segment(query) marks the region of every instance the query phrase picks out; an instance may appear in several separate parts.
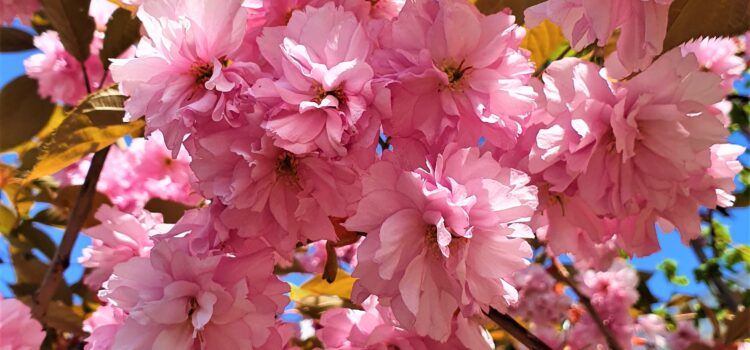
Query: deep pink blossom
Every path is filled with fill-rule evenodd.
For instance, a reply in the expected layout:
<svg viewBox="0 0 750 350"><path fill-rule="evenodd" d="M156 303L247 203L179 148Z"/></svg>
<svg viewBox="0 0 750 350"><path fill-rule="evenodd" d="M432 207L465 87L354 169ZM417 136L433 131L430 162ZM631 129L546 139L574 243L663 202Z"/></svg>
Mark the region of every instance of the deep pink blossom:
<svg viewBox="0 0 750 350"><path fill-rule="evenodd" d="M85 339L86 343L84 350L111 350L116 334L125 322L127 315L122 309L109 305L105 305L99 307L90 317L83 322L83 331L91 334Z"/></svg>
<svg viewBox="0 0 750 350"><path fill-rule="evenodd" d="M481 137L491 144L504 149L511 148L522 130L523 120L534 106L534 90L527 84L534 69L519 46L525 32L514 24L514 17L502 12L488 16L483 15L471 4L465 1L449 0L408 2L398 17L384 34L381 43L382 49L376 53L377 71L395 82L389 86L394 106L391 117L384 121L384 130L388 136L419 138L421 133L430 147L445 138L455 139L465 145L475 146Z"/></svg>
<svg viewBox="0 0 750 350"><path fill-rule="evenodd" d="M711 347L711 344L701 339L700 334L691 321L682 321L677 323L677 329L668 335L667 338L668 348L675 350L685 350L689 349L694 345L702 345L707 347Z"/></svg>
<svg viewBox="0 0 750 350"><path fill-rule="evenodd" d="M4 299L0 295L0 337L3 349L22 350L35 350L39 349L45 337L45 334L40 323L32 317L30 308L17 299Z"/></svg>
<svg viewBox="0 0 750 350"><path fill-rule="evenodd" d="M517 292L506 280L516 271L524 268L531 253L530 246L521 238L531 236L527 223L537 205L536 188L527 186L529 178L519 171L500 167L489 153L482 154L475 148L461 149L454 143L425 168L405 171L391 156L373 165L363 180L363 196L356 213L344 224L348 230L369 233L359 248L358 265L353 275L358 278L353 293L354 300L362 301L372 293L393 308L395 317L403 327L421 335L444 341L448 338L455 312L460 309L466 318L490 307L504 309L517 300ZM490 264L498 268L487 269Z"/></svg>
<svg viewBox="0 0 750 350"><path fill-rule="evenodd" d="M264 249L245 256L218 255L201 258L188 255L184 240L177 238L157 244L153 249L149 258L138 257L116 266L114 273L99 295L116 307L121 308L129 314L127 319L116 335L113 349L146 348L195 349L204 348L262 348L267 342L279 339L273 335L276 331L275 315L282 311L287 302L288 285L279 281L272 273L273 266L270 250Z"/></svg>
<svg viewBox="0 0 750 350"><path fill-rule="evenodd" d="M29 24L35 12L41 8L39 0L2 0L0 3L0 23L5 24L11 24L17 17L24 24Z"/></svg>
<svg viewBox="0 0 750 350"><path fill-rule="evenodd" d="M124 213L115 208L104 205L96 213L95 218L101 222L99 225L86 229L82 232L93 240L91 245L83 249L79 262L83 266L92 270L85 276L85 282L91 289L96 290L110 277L115 266L136 257L147 257L153 245L152 236L165 233L172 226L163 224L162 214L155 214L145 211L135 214Z"/></svg>

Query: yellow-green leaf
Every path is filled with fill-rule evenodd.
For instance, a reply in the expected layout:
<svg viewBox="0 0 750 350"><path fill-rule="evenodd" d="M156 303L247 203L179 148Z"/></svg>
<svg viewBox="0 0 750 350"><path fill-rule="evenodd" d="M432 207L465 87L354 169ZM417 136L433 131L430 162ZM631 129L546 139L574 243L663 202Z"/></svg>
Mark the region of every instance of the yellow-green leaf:
<svg viewBox="0 0 750 350"><path fill-rule="evenodd" d="M664 44L664 51L667 51L685 42L702 37L726 37L738 35L744 33L750 29L750 1L744 0L675 0L670 7L669 24Z"/></svg>
<svg viewBox="0 0 750 350"><path fill-rule="evenodd" d="M37 81L26 76L22 76L7 84L0 92L0 150L6 150L21 144L35 136L46 125L55 106L52 102L37 95L38 85Z"/></svg>
<svg viewBox="0 0 750 350"><path fill-rule="evenodd" d="M24 181L28 182L41 177L53 174L74 163L90 153L98 151L114 143L120 138L144 127L144 122L140 119L126 124L112 125L99 128L94 126L90 118L85 115L75 113L68 116L58 129L43 142L41 155L30 173L26 177Z"/></svg>
<svg viewBox="0 0 750 350"><path fill-rule="evenodd" d="M547 61L553 59L552 55L563 45L567 42L559 27L550 21L546 20L539 25L529 30L526 36L521 43L521 47L528 49L531 53L531 61L535 63L536 67L544 67Z"/></svg>
<svg viewBox="0 0 750 350"><path fill-rule="evenodd" d="M17 219L15 214L12 210L8 208L3 205L0 205L0 232L4 235L8 234L12 231L15 226Z"/></svg>
<svg viewBox="0 0 750 350"><path fill-rule="evenodd" d="M356 280L343 270L339 269L334 282L329 284L323 277L322 274L318 274L298 288L300 289L296 291L293 290L290 296L291 300L298 300L302 297L309 296L336 296L345 299L350 299L353 285Z"/></svg>

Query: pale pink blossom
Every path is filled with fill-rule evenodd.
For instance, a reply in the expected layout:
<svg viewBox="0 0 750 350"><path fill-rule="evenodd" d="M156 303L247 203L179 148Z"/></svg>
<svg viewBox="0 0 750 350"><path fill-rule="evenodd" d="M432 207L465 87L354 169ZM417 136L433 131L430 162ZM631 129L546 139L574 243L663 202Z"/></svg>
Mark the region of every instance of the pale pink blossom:
<svg viewBox="0 0 750 350"><path fill-rule="evenodd" d="M34 38L34 44L41 52L33 55L24 61L26 72L30 77L39 81L39 94L44 97L49 97L56 101L60 101L69 105L77 105L87 93L82 66L70 53L66 52L56 31L46 31ZM112 82L110 78L105 79L104 84L99 86L100 79L105 72L102 64L98 56L98 52L102 45L102 38L95 36L90 46L92 54L84 62L89 79L89 84L94 91Z"/></svg>
<svg viewBox="0 0 750 350"><path fill-rule="evenodd" d="M208 159L213 155L231 158L217 163L228 166L229 172L225 172L218 178L212 178L217 166L213 163L193 164L199 181L220 182L214 188L221 189L219 199L230 208L222 212L222 220L230 228L237 229L240 236L252 238L264 237L282 256L290 257L298 241L336 240L335 229L329 218L346 218L354 212L356 202L359 198L360 188L358 174L348 163L327 160L314 154L298 155L274 146L271 137L262 137L260 144L253 144L241 137L230 143L223 139L217 139L215 144L207 138L199 140L203 154L195 157Z"/></svg>
<svg viewBox="0 0 750 350"><path fill-rule="evenodd" d="M13 20L17 18L24 24L28 25L35 12L41 8L39 0L0 0L0 23L9 25L12 24Z"/></svg>
<svg viewBox="0 0 750 350"><path fill-rule="evenodd" d="M556 285L556 281L540 265L530 265L527 269L517 272L514 276L512 283L519 291L519 301L511 307L511 313L525 320L531 321L537 326L547 326L557 324L564 320L571 305L571 299L557 290Z"/></svg>
<svg viewBox="0 0 750 350"><path fill-rule="evenodd" d="M185 150L181 148L175 159L168 151L160 132L154 132L147 139L137 138L125 149L115 146L111 147L99 180L97 184L97 191L106 195L117 208L125 212L137 212L144 208L148 201L154 198L172 201L188 205L194 205L198 203L200 198L192 188L193 175L189 166L190 158ZM87 157L55 174L62 186L82 185L90 165L91 157Z"/></svg>
<svg viewBox="0 0 750 350"><path fill-rule="evenodd" d="M665 320L661 317L655 314L648 314L644 315L638 316L636 320L635 331L636 336L639 337L641 342L643 342L646 348L662 349L667 347L667 341L666 337L667 333L666 324Z"/></svg>
<svg viewBox="0 0 750 350"><path fill-rule="evenodd" d="M353 14L332 3L327 3L320 8L307 7L304 11L293 12L288 24L283 30L272 28L265 30L258 40L262 53L280 76L279 80L265 79L259 80L253 90L259 98L271 99L268 117L263 126L273 137L276 145L296 154L301 154L318 151L328 157L344 157L351 148L362 149L371 148L376 141L380 116L383 112L380 106L385 105L387 114L388 92L373 82L374 73L368 62L373 44L364 27Z"/></svg>
<svg viewBox="0 0 750 350"><path fill-rule="evenodd" d="M700 334L691 321L682 321L677 323L677 329L673 332L669 333L667 337L668 348L674 350L687 350L693 345L702 345L710 347L711 343L702 340Z"/></svg>
<svg viewBox="0 0 750 350"><path fill-rule="evenodd" d="M526 24L533 28L546 19L560 26L564 35L574 50L579 51L592 44L605 47L616 30L620 31L616 51L606 60L611 76L622 78L634 71L640 71L648 67L654 57L662 52L668 21L669 8L672 0L550 0L528 8L525 12Z"/></svg>
<svg viewBox="0 0 750 350"><path fill-rule="evenodd" d="M684 44L680 47L682 54L686 56L690 53L694 54L702 68L721 76L722 80L722 87L726 93L730 93L733 89L733 82L741 78L746 68L745 61L737 55L740 51L736 40L731 38L705 38L691 41Z"/></svg>
<svg viewBox="0 0 750 350"><path fill-rule="evenodd" d="M515 25L514 17L502 12L488 16L482 15L472 4L457 0L408 2L390 28L384 32L381 47L372 61L377 62L377 72L394 81L390 86L394 106L390 117L383 121L386 135L397 137L424 137L427 144L437 150L441 139L449 138L470 146L476 145L482 136L491 145L505 149L512 148L522 130L523 120L533 108L535 93L528 83L534 68L519 46L525 34L524 29Z"/></svg>
<svg viewBox="0 0 750 350"><path fill-rule="evenodd" d="M269 342L278 341L275 316L282 311L288 300L284 293L289 293L288 285L279 281L272 273L273 267L270 250L258 249L252 254L240 256L228 255L217 255L200 258L187 254L186 242L178 237L158 244L153 249L149 258L138 257L116 266L113 276L105 284L105 288L99 295L116 307L128 312L128 317L115 337L113 349L152 348L186 349L215 348L262 348Z"/></svg>
<svg viewBox="0 0 750 350"><path fill-rule="evenodd" d="M631 349L630 341L635 329L635 322L630 313L630 308L639 299L636 289L638 282L638 276L635 270L622 260L617 260L608 270L599 272L587 269L579 278L580 288L590 299L592 305L614 338L625 349ZM598 346L606 346L607 342L595 322L587 312L573 325L568 338L571 349L589 349Z"/></svg>
<svg viewBox="0 0 750 350"><path fill-rule="evenodd" d="M370 297L363 304L364 310L358 310L339 308L328 310L321 317L320 323L321 328L316 331L316 335L328 349L353 350L396 348L404 350L433 349L492 349L493 345L488 333L478 324L465 324L466 328L451 335L447 341L442 343L406 330L402 329L395 320L391 310L379 303L377 297Z"/></svg>
<svg viewBox="0 0 750 350"><path fill-rule="evenodd" d="M40 348L45 336L45 334L40 323L32 317L30 308L17 299L4 299L0 295L0 341L2 342L0 348L11 350L36 350Z"/></svg>
<svg viewBox="0 0 750 350"><path fill-rule="evenodd" d="M172 226L163 224L161 214L144 211L136 214L124 213L113 207L102 205L96 213L95 218L101 222L99 225L85 229L83 233L92 239L91 245L83 249L82 254L78 261L83 266L90 269L84 280L87 286L94 290L98 289L111 275L115 266L136 257L147 257L151 248L153 247L152 236L165 233Z"/></svg>
<svg viewBox="0 0 750 350"><path fill-rule="evenodd" d="M518 171L501 167L489 153L480 154L477 148L460 148L454 143L425 168L405 170L390 156L372 166L363 180L363 197L356 213L344 225L349 230L368 234L359 248L358 265L353 275L358 278L353 291L353 300L361 302L372 294L394 309L395 317L404 328L443 342L448 338L456 310L462 310L461 317L470 317L490 307L504 309L517 300L517 292L506 280L529 264L526 258L531 255L530 247L522 238L532 236L527 224L537 205L536 189L527 185L530 178Z"/></svg>
<svg viewBox="0 0 750 350"><path fill-rule="evenodd" d="M632 254L647 255L658 249L655 224L677 226L685 243L700 234L697 207L729 204L732 182L727 180L737 168L731 157L739 150L716 147L726 141L727 133L713 105L721 100L720 76L701 70L693 54L683 58L679 50L674 50L659 59L648 69L629 81L611 84L597 70L596 66L574 59L566 59L552 64L545 75L544 106L532 116L532 125L525 137L535 138L528 163L530 172L538 174L549 184L551 207L559 207L558 213L564 216L578 215L586 220L572 219L556 221L572 223L569 232L576 232L576 226L584 229L596 244L609 240L616 232L618 245ZM554 213L548 211L550 223L556 220ZM711 156L713 147L717 153L721 148L721 156ZM559 232L555 227L549 227L552 233ZM575 205L567 209L568 201Z"/></svg>
<svg viewBox="0 0 750 350"><path fill-rule="evenodd" d="M131 120L146 115L147 131L162 130L167 145L176 155L185 135L190 133L196 123L222 123L228 127L241 125L245 122L245 115L252 112L254 103L249 88L260 73L259 67L255 63L233 61L245 34L247 14L241 7L243 0L232 0L219 7L210 2L195 0L183 1L171 0L146 2L137 11L148 37L141 40L136 51L136 58L113 61L112 70L114 79L130 98L125 104Z"/></svg>
<svg viewBox="0 0 750 350"><path fill-rule="evenodd" d="M116 334L125 322L127 315L122 309L108 305L102 305L92 315L83 322L83 331L91 334L85 339L86 343L83 350L111 350Z"/></svg>

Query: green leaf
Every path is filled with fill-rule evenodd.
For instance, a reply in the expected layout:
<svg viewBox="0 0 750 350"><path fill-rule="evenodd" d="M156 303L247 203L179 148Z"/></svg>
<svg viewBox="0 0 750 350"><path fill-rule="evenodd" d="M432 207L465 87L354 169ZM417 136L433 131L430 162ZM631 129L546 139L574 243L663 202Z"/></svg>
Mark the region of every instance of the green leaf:
<svg viewBox="0 0 750 350"><path fill-rule="evenodd" d="M693 39L704 37L726 37L739 35L745 33L750 27L750 2L746 0L675 0L670 7L669 24L664 44L665 52Z"/></svg>
<svg viewBox="0 0 750 350"><path fill-rule="evenodd" d="M513 14L516 18L516 23L520 25L524 24L524 12L527 8L543 2L546 0L476 0L475 4L481 12L488 15L496 13L506 8L510 8Z"/></svg>
<svg viewBox="0 0 750 350"><path fill-rule="evenodd" d="M145 205L145 209L151 212L156 213L161 213L164 219L164 223L176 223L184 214L191 207L184 205L184 204L158 198L153 198Z"/></svg>
<svg viewBox="0 0 750 350"><path fill-rule="evenodd" d="M90 45L92 41L96 25L94 19L87 13L89 12L90 0L41 0L47 19L51 25L58 33L61 41L65 49L80 62L84 62L90 56Z"/></svg>
<svg viewBox="0 0 750 350"><path fill-rule="evenodd" d="M107 24L103 46L100 51L99 56L105 70L107 70L111 64L110 59L118 57L139 40L141 23L140 20L129 11L123 8L118 8L112 15Z"/></svg>
<svg viewBox="0 0 750 350"><path fill-rule="evenodd" d="M25 31L10 27L2 27L0 30L0 52L15 52L29 50L35 48L32 35Z"/></svg>
<svg viewBox="0 0 750 350"><path fill-rule="evenodd" d="M35 222L49 226L55 227L62 228L67 224L67 217L63 211L58 208L51 207L37 213L32 220Z"/></svg>
<svg viewBox="0 0 750 350"><path fill-rule="evenodd" d="M41 154L37 162L25 179L26 183L44 176L53 174L78 161L88 154L98 151L114 143L120 138L144 127L144 120L137 120L127 124L113 125L100 128L95 126L88 116L81 114L73 114L68 116L56 131L43 141Z"/></svg>
<svg viewBox="0 0 750 350"><path fill-rule="evenodd" d="M119 92L117 85L112 85L87 96L83 101L70 112L70 114L82 114L88 116L93 125L101 127L103 126L118 125L122 124L125 113L124 102L128 97Z"/></svg>
<svg viewBox="0 0 750 350"><path fill-rule="evenodd" d="M0 92L0 133L0 150L5 150L21 144L30 139L43 129L52 114L55 106L50 100L39 97L37 92L38 88L37 81L26 76L21 76L7 84Z"/></svg>

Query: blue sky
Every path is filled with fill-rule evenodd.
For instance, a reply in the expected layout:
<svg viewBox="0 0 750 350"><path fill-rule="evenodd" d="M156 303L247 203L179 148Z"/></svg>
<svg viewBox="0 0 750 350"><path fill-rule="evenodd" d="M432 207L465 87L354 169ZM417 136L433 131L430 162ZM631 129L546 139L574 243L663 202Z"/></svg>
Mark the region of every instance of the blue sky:
<svg viewBox="0 0 750 350"><path fill-rule="evenodd" d="M698 263L690 248L681 244L679 237L675 232L671 234L660 234L660 243L663 249L659 253L643 258L632 259L635 266L643 270L654 271L656 265L666 258L671 258L679 261L678 273L685 275L692 279L692 269L696 267ZM732 209L730 217L726 218L717 215L718 219L729 226L735 242L739 243L750 244L750 208ZM20 53L0 53L0 86L4 86L7 82L24 73L22 60L34 53L34 50ZM695 294L707 296L707 291L704 286L700 286L691 281L690 285L683 287L677 287L667 282L663 275L657 274L649 282L652 292L661 299L665 299L678 290L682 293ZM0 240L0 286L0 292L5 296L12 295L6 284L14 282L14 276L12 268L9 264L10 259L5 240ZM75 262L80 255L81 249L90 243L86 237L80 236L73 251L73 263L65 273L66 281L77 281L83 273L82 267ZM730 142L750 147L750 143L743 135L735 134L730 137ZM51 229L44 229L58 244L62 235L61 230ZM737 84L740 93L745 95L750 94L750 89ZM743 164L750 164L750 155L746 154L743 157ZM0 159L5 162L12 161L13 157L4 156Z"/></svg>

